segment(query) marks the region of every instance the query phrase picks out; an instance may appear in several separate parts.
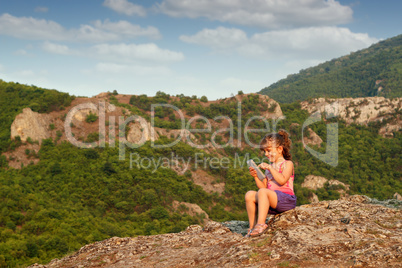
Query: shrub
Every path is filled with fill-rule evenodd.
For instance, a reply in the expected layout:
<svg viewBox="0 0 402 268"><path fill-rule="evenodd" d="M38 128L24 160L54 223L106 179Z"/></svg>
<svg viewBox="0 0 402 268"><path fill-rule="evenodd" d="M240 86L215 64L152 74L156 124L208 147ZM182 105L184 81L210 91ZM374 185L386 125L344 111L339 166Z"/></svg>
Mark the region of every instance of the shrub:
<svg viewBox="0 0 402 268"><path fill-rule="evenodd" d="M91 112L87 115L85 122L86 121L88 123L92 123L96 121L98 118L99 117L95 114Z"/></svg>

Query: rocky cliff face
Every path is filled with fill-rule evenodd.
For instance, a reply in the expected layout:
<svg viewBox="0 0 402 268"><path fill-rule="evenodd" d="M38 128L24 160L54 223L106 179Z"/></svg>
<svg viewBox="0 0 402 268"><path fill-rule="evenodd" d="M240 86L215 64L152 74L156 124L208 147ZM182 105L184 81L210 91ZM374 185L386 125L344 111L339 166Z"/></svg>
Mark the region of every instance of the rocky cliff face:
<svg viewBox="0 0 402 268"><path fill-rule="evenodd" d="M400 209L395 209L369 203L370 199L364 196L351 196L340 200L326 201L308 205L299 206L292 210L272 218L269 222L269 229L267 233L255 238L244 238L241 234L232 232L229 225L210 221L203 227L196 225L190 226L182 233L120 238L116 237L85 246L78 251L60 260L56 259L45 265L34 264L30 267L245 267L401 267L402 257L402 213ZM247 227L244 223L243 229Z"/></svg>
<svg viewBox="0 0 402 268"><path fill-rule="evenodd" d="M325 177L310 175L309 175L305 177L304 181L301 185L301 187L310 188L308 189L316 190L319 188L325 187L324 186L324 184L328 181Z"/></svg>
<svg viewBox="0 0 402 268"><path fill-rule="evenodd" d="M344 119L348 124L353 123L367 125L368 123L377 121L386 122L378 133L384 136L393 136L392 132L400 130L402 125L402 121L399 114L402 104L402 98L397 98L389 99L382 97L367 97L365 98L349 98L339 99L319 98L308 101L301 102L301 107L309 112L310 114L318 111L323 114L326 109L335 111L339 114L340 118Z"/></svg>
<svg viewBox="0 0 402 268"><path fill-rule="evenodd" d="M323 141L311 128L307 128L307 132L308 134L304 137L303 138L304 143L310 145L318 145L316 146L320 147Z"/></svg>
<svg viewBox="0 0 402 268"><path fill-rule="evenodd" d="M131 143L137 144L141 144L145 142L146 141L150 141L150 140L154 141L158 139L158 135L156 131L155 130L152 136L152 128L150 123L148 122L142 122L142 124L139 120L129 124L129 130L127 134L127 140Z"/></svg>
<svg viewBox="0 0 402 268"><path fill-rule="evenodd" d="M329 180L324 177L311 175L309 175L305 177L304 182L300 185L303 187L308 188L313 190L317 190L319 188L323 188L326 182L327 183L328 181L329 185L340 185L348 191L350 186L341 182L337 180Z"/></svg>
<svg viewBox="0 0 402 268"><path fill-rule="evenodd" d="M196 204L185 202L180 202L175 200L172 202L172 206L173 210L179 213L185 213L191 216L195 216L199 215L205 219L204 222L205 224L208 220L209 222L209 217L207 213L200 207Z"/></svg>
<svg viewBox="0 0 402 268"><path fill-rule="evenodd" d="M48 130L50 122L51 117L46 114L41 114L34 112L29 108L24 108L21 114L17 115L11 126L11 138L14 139L17 135L22 139L20 140L26 142L29 136L33 140L41 141L43 139L50 138L50 131Z"/></svg>
<svg viewBox="0 0 402 268"><path fill-rule="evenodd" d="M279 104L279 103L274 100L270 98L266 95L259 95L260 99L262 99L266 104L269 110L261 115L264 117L267 118L278 118L283 117L283 113Z"/></svg>
<svg viewBox="0 0 402 268"><path fill-rule="evenodd" d="M268 119L275 119L283 117L283 113L281 108L278 102L266 95L263 95L254 93L251 93L247 94L237 95L232 98L235 98L237 102L242 102L244 98L246 98L251 95L258 95L259 100L263 102L266 106L269 109L266 111L261 113L260 115ZM230 97L225 101L231 101Z"/></svg>
<svg viewBox="0 0 402 268"><path fill-rule="evenodd" d="M344 196L349 192L350 186L350 185L345 184L337 180L329 180L324 177L311 175L307 175L309 176L306 176L302 184L301 183L301 187L307 188L312 190L316 190L320 188L323 188L327 181L330 186L337 185L343 186L341 188L341 189L336 190L342 195L340 196ZM317 195L313 193L313 194L309 199L310 203L318 202L319 200Z"/></svg>

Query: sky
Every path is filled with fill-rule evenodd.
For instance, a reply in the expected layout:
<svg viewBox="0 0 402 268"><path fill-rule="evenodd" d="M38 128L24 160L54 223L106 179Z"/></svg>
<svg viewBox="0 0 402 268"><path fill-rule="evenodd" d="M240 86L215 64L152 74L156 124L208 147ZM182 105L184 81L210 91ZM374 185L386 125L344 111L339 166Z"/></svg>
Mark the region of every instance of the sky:
<svg viewBox="0 0 402 268"><path fill-rule="evenodd" d="M0 79L66 92L78 96L94 96L102 92L115 90L121 94L145 95L154 96L159 90L171 95L206 96L211 100L229 97L241 90L245 93L257 92L275 82L301 70L367 47L382 40L401 34L402 16L402 1L396 0L234 0L84 0L0 0Z"/></svg>

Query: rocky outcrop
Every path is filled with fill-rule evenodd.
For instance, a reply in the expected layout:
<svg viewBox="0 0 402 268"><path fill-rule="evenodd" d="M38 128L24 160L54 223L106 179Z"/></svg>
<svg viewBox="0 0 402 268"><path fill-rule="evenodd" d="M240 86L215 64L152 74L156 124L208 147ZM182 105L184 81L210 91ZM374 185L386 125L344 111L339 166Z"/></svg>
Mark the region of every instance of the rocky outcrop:
<svg viewBox="0 0 402 268"><path fill-rule="evenodd" d="M234 99L235 97L236 101L241 102L246 98L247 98L251 95L258 95L260 101L262 101L266 106L267 110L261 113L260 115L268 119L275 119L283 117L283 113L280 106L278 102L266 95L259 94L253 93L248 93L250 94L245 94L237 95L233 97ZM230 101L233 99L231 98L227 98L226 101Z"/></svg>
<svg viewBox="0 0 402 268"><path fill-rule="evenodd" d="M51 117L46 114L41 114L34 112L29 108L24 108L22 113L18 114L13 122L11 126L11 138L13 139L18 135L24 143L30 137L33 141L37 141L41 142L43 138L44 140L51 136L49 128L50 122Z"/></svg>
<svg viewBox="0 0 402 268"><path fill-rule="evenodd" d="M193 171L192 169L192 181L197 185L201 186L205 192L209 193L213 193L215 192L221 194L224 192L225 188L225 183L223 182L216 182L217 177L213 176L203 169L196 169Z"/></svg>
<svg viewBox="0 0 402 268"><path fill-rule="evenodd" d="M299 206L292 210L270 218L268 232L256 238L244 238L241 234L230 231L243 232L247 227L247 223L236 224L237 230L232 223L222 224L210 221L203 227L196 225L189 226L185 231L175 234L168 234L121 238L115 237L82 247L79 251L61 259L56 259L45 265L34 264L30 267L401 267L402 255L402 214L401 210L389 208L380 205L370 204L370 199L364 196L351 196L340 200L324 201L308 205Z"/></svg>
<svg viewBox="0 0 402 268"><path fill-rule="evenodd" d="M209 219L209 217L207 213L200 207L196 204L185 202L181 202L174 200L172 204L173 210L178 211L181 213L185 213L191 216L201 216L203 219L204 217L204 223L208 221Z"/></svg>
<svg viewBox="0 0 402 268"><path fill-rule="evenodd" d="M137 121L129 123L129 130L127 134L127 140L131 143L137 144L152 140L153 141L157 140L160 136L155 132L152 134L151 124L148 122L142 122L138 120Z"/></svg>
<svg viewBox="0 0 402 268"><path fill-rule="evenodd" d="M350 186L341 182L337 180L329 180L324 177L311 175L309 175L305 177L304 182L300 185L303 187L308 188L313 190L317 190L319 188L323 188L326 182L327 184L327 181L330 186L334 186L339 185L347 191L349 191Z"/></svg>
<svg viewBox="0 0 402 268"><path fill-rule="evenodd" d="M260 99L261 99L266 103L268 110L260 115L266 118L279 118L283 117L283 113L279 104L279 103L274 100L270 98L266 95L259 95Z"/></svg>
<svg viewBox="0 0 402 268"><path fill-rule="evenodd" d="M323 188L325 183L328 181L325 177L310 175L309 175L305 177L304 181L301 185L301 187L304 187L309 189L316 190L319 188Z"/></svg>
<svg viewBox="0 0 402 268"><path fill-rule="evenodd" d="M312 193L312 194L308 199L310 203L314 203L319 202L319 200L318 196L314 193Z"/></svg>
<svg viewBox="0 0 402 268"><path fill-rule="evenodd" d="M308 128L307 129L306 128L307 132L303 138L304 143L310 145L316 145L320 147L323 141L312 129Z"/></svg>
<svg viewBox="0 0 402 268"><path fill-rule="evenodd" d="M349 191L350 187L350 185L345 184L337 180L330 180L328 182L330 187L331 186L335 186L339 185L347 191Z"/></svg>
<svg viewBox="0 0 402 268"><path fill-rule="evenodd" d="M379 133L381 135L384 137L388 137L393 136L393 132L399 131L401 128L402 124L402 120L399 120L399 118L396 122L392 123L386 123L386 125L380 128Z"/></svg>
<svg viewBox="0 0 402 268"><path fill-rule="evenodd" d="M73 120L76 120L80 122L84 122L86 119L88 115L93 114L98 116L98 110L96 109L84 108L86 109L81 109L75 112L73 116Z"/></svg>
<svg viewBox="0 0 402 268"><path fill-rule="evenodd" d="M346 195L350 188L350 186L341 182L337 180L329 180L324 177L311 175L309 175L305 177L304 181L301 185L301 187L307 188L312 190L316 190L324 187L327 182L331 188L332 185L341 195L342 196ZM318 202L319 200L317 195L313 193L313 194L309 199L310 203ZM337 186L342 186L340 187L335 187Z"/></svg>
<svg viewBox="0 0 402 268"><path fill-rule="evenodd" d="M301 108L308 111L311 114L317 111L323 114L326 111L330 111L334 112L334 115L338 115L349 124L352 123L366 125L371 122L381 121L379 122L388 121L381 129L378 133L384 136L393 136L392 131L399 131L402 125L402 121L397 111L401 109L402 103L402 98L397 98L389 99L382 97L368 97L364 98L345 98L341 99L319 98L308 101L301 102Z"/></svg>

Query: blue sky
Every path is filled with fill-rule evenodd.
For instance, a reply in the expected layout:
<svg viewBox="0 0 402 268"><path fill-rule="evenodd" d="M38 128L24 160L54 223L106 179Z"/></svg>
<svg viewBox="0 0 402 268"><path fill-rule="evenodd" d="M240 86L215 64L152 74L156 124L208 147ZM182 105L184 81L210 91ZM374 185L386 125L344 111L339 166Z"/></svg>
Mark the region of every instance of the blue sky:
<svg viewBox="0 0 402 268"><path fill-rule="evenodd" d="M80 96L93 96L102 92L115 90L123 94L146 94L152 97L158 90L173 95L179 94L200 96L206 95L210 100L229 97L241 90L245 93L256 92L286 76L317 64L367 47L381 40L401 34L402 17L399 13L402 8L402 1L394 0L387 1L281 0L163 0L156 1L112 0L68 0L0 0L0 79L54 89Z"/></svg>

